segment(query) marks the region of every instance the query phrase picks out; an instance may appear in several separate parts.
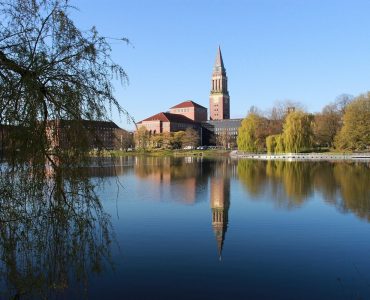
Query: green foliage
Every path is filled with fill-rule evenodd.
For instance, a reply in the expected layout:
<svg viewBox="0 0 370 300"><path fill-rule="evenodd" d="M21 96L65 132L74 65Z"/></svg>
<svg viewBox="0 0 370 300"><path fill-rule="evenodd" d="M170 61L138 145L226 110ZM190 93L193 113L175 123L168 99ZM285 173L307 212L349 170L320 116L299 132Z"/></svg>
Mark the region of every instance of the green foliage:
<svg viewBox="0 0 370 300"><path fill-rule="evenodd" d="M338 134L335 139L335 147L341 150L364 150L370 148L370 92L360 96L347 106L343 118L343 126Z"/></svg>
<svg viewBox="0 0 370 300"><path fill-rule="evenodd" d="M238 149L242 151L252 152L256 152L263 151L265 147L265 141L267 134L267 120L264 118L252 112L242 121L241 126L238 130L238 136L237 141Z"/></svg>
<svg viewBox="0 0 370 300"><path fill-rule="evenodd" d="M274 153L275 151L276 145L276 141L275 136L268 136L266 139L266 143L267 153L270 154Z"/></svg>
<svg viewBox="0 0 370 300"><path fill-rule="evenodd" d="M163 143L163 135L161 134L155 134L150 137L150 142L151 148L161 148Z"/></svg>
<svg viewBox="0 0 370 300"><path fill-rule="evenodd" d="M2 146L7 147L7 163L2 165L0 180L1 232L0 247L2 286L2 298L19 298L42 299L63 297L65 289L76 284L76 290L85 290L92 272L100 272L110 260L111 227L109 215L105 213L99 197L94 192L99 180L90 176L92 159L95 167L103 164L99 157L91 158L88 145L90 131L83 121L108 121L110 110L124 111L113 94L113 77L125 81L126 75L123 69L112 60L110 44L95 29L80 31L71 18L71 7L68 0L2 0L0 4L0 122L2 133L7 129L7 140L1 139ZM59 145L59 136L63 134L69 145L68 150ZM69 125L60 130L60 120L67 120ZM99 173L100 178L106 175Z"/></svg>
<svg viewBox="0 0 370 300"><path fill-rule="evenodd" d="M277 134L279 135L272 135L267 137L266 140L266 145L268 154L275 154L284 153L285 148L284 147L284 142L283 138L281 134Z"/></svg>
<svg viewBox="0 0 370 300"><path fill-rule="evenodd" d="M166 149L171 149L174 147L172 146L173 140L173 133L167 132L161 134L162 138L162 143L161 148Z"/></svg>
<svg viewBox="0 0 370 300"><path fill-rule="evenodd" d="M185 133L182 138L182 146L184 147L186 146L195 147L199 145L200 139L199 135L197 131L191 128L187 128L185 131Z"/></svg>
<svg viewBox="0 0 370 300"><path fill-rule="evenodd" d="M179 131L174 133L172 141L172 148L175 149L181 149L183 144L183 141L185 133L184 131Z"/></svg>
<svg viewBox="0 0 370 300"><path fill-rule="evenodd" d="M159 133L150 135L148 130L143 125L136 131L135 136L136 148L144 150L153 149L180 149L186 146L196 147L199 143L200 138L198 132L191 128L186 129L186 131L170 132Z"/></svg>
<svg viewBox="0 0 370 300"><path fill-rule="evenodd" d="M284 140L282 134L280 134L275 136L276 145L275 149L275 153L284 153L285 151Z"/></svg>
<svg viewBox="0 0 370 300"><path fill-rule="evenodd" d="M335 137L340 130L342 126L342 120L344 113L345 109L352 100L352 97L348 95L342 95L337 98L335 102L325 106L321 113L316 114L314 118L314 124L313 128L314 132L314 142L316 146L333 147Z"/></svg>
<svg viewBox="0 0 370 300"><path fill-rule="evenodd" d="M302 111L293 111L287 115L283 127L283 133L284 147L286 152L290 152L297 153L312 147L313 134L312 127L312 116Z"/></svg>
<svg viewBox="0 0 370 300"><path fill-rule="evenodd" d="M113 77L124 81L127 77L124 69L113 61L111 55L111 48L106 39L97 32L96 28L84 31L79 30L71 19L70 7L69 1L47 0L27 0L21 1L3 0L0 5L0 97L1 125L10 125L22 129L17 136L18 157L21 153L25 160L32 160L35 153L46 155L49 159L53 155L61 156L72 155L71 150L67 153L52 146L52 141L58 138L55 128L50 129L50 120L58 119L79 121L84 120L108 120L109 109L115 109L120 112L125 112L113 94ZM86 145L88 131L82 123L76 128L67 128L63 129L70 138L69 145L79 155L86 155L89 149ZM50 148L54 148L51 154Z"/></svg>
<svg viewBox="0 0 370 300"><path fill-rule="evenodd" d="M146 127L145 126L141 126L135 133L135 146L137 149L141 149L144 150L148 148L149 144L149 140L150 138L149 133Z"/></svg>

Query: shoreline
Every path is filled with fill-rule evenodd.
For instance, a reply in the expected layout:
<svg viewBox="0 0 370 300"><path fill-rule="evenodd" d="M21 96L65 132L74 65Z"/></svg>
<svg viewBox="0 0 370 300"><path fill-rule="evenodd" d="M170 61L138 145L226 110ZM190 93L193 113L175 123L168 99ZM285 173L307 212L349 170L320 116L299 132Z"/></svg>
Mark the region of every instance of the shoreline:
<svg viewBox="0 0 370 300"><path fill-rule="evenodd" d="M220 149L210 150L169 150L159 149L157 150L135 151L117 151L119 150L111 151L103 151L101 156L112 157L117 157L136 156L159 157L170 157L168 156L177 157L197 156L202 157L229 157L230 153L230 150L224 150ZM91 154L94 156L94 153Z"/></svg>
<svg viewBox="0 0 370 300"><path fill-rule="evenodd" d="M370 162L370 153L331 153L333 152L325 153L296 153L274 154L266 154L246 153L239 151L230 151L230 157L238 159L240 158L244 159L265 160L274 160L297 161L357 161L361 161Z"/></svg>

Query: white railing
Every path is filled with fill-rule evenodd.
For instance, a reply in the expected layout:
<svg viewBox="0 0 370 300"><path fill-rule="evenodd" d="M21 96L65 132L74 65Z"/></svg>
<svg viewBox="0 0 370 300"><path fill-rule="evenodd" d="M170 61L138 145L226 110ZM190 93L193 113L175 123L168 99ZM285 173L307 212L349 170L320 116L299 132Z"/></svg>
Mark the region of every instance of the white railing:
<svg viewBox="0 0 370 300"><path fill-rule="evenodd" d="M240 151L232 151L229 156L235 157L256 159L273 160L277 159L296 160L370 160L370 153L280 153L276 154L258 153L251 153Z"/></svg>

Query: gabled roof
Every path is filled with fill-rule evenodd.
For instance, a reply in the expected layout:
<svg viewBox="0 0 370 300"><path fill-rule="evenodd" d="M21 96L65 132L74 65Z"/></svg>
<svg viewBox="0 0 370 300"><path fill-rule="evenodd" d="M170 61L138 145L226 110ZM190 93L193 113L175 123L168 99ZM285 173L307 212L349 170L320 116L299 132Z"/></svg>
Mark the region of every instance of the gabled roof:
<svg viewBox="0 0 370 300"><path fill-rule="evenodd" d="M138 123L141 123L147 121L159 121L166 122L185 123L194 123L194 121L184 116L179 114L174 114L165 112L161 112L157 114L145 119Z"/></svg>
<svg viewBox="0 0 370 300"><path fill-rule="evenodd" d="M202 108L206 109L206 108L190 100L186 101L185 101L178 104L170 108L170 109L179 108L196 107Z"/></svg>

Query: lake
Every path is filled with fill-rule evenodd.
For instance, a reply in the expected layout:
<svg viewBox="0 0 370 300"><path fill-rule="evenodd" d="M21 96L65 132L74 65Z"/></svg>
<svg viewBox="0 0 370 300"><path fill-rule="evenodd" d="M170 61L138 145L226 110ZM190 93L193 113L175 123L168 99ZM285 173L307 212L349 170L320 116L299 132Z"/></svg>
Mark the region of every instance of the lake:
<svg viewBox="0 0 370 300"><path fill-rule="evenodd" d="M87 290L89 298L136 299L370 299L370 163L330 162L300 162L233 160L228 158L210 159L195 157L176 158L128 157L119 159L116 167L94 170L93 175L105 176L106 180L98 192L102 200L104 208L110 215L115 238L111 246L113 269L108 267L99 275L91 275Z"/></svg>
<svg viewBox="0 0 370 300"><path fill-rule="evenodd" d="M2 192L0 216L0 299L160 299L354 299L370 299L370 162L299 162L234 159L226 157L215 158L189 157L121 157L114 162L109 159L85 169L72 167L55 172L48 168L44 183L35 181L37 173L21 173L13 178L2 176ZM96 192L100 200L90 193L90 182L97 184ZM17 186L6 185L8 179ZM44 170L41 163L40 172Z"/></svg>

